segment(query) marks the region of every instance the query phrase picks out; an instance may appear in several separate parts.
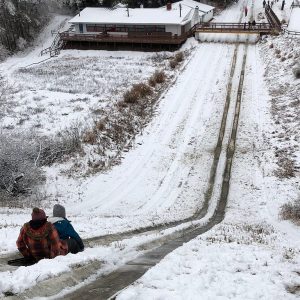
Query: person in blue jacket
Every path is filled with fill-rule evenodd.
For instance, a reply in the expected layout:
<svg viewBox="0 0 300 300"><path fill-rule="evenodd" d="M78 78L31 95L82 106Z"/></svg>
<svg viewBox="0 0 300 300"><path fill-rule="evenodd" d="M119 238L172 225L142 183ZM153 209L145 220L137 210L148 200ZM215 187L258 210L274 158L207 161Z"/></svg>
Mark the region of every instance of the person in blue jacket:
<svg viewBox="0 0 300 300"><path fill-rule="evenodd" d="M59 204L55 204L53 208L53 217L48 218L48 221L52 223L55 227L58 232L59 236L61 240L66 242L68 246L68 252L75 254L84 250L84 245L82 241L82 240L71 224L71 222L66 218L66 214L65 207Z"/></svg>

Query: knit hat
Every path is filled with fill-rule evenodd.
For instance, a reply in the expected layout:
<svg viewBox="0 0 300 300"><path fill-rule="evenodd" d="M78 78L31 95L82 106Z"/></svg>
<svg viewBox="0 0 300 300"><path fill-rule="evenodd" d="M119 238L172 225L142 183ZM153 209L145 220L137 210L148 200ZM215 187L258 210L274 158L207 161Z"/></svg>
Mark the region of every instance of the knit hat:
<svg viewBox="0 0 300 300"><path fill-rule="evenodd" d="M62 205L56 204L55 204L53 208L53 217L57 217L66 218L66 213L65 209Z"/></svg>
<svg viewBox="0 0 300 300"><path fill-rule="evenodd" d="M44 210L40 209L36 207L34 209L33 207L32 215L31 213L32 219L33 221L42 220L48 219L47 218L47 217Z"/></svg>

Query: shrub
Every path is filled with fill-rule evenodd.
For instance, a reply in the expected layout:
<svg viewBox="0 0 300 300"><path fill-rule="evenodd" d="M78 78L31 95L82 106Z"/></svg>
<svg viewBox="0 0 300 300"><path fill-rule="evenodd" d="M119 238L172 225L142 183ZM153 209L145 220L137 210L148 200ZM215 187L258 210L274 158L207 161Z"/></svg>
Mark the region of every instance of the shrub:
<svg viewBox="0 0 300 300"><path fill-rule="evenodd" d="M104 121L100 121L96 122L96 129L99 131L103 131L105 129L105 125Z"/></svg>
<svg viewBox="0 0 300 300"><path fill-rule="evenodd" d="M288 158L289 157L285 157L283 158L279 158L278 163L279 167L274 173L277 177L282 178L290 178L295 177L295 168L294 161ZM278 155L278 153L275 154Z"/></svg>
<svg viewBox="0 0 300 300"><path fill-rule="evenodd" d="M0 154L0 190L1 194L5 194L9 197L27 193L33 190L35 186L41 183L44 179L43 173L41 169L39 169L37 162L39 158L39 149L33 136L5 135L1 133ZM0 196L2 200L4 197Z"/></svg>
<svg viewBox="0 0 300 300"><path fill-rule="evenodd" d="M148 83L151 87L155 87L157 83L154 77L152 76L151 76L148 81Z"/></svg>
<svg viewBox="0 0 300 300"><path fill-rule="evenodd" d="M293 203L291 202L288 203L283 205L281 208L280 214L283 220L291 220L292 222L299 223L300 225L300 199L297 200L297 201Z"/></svg>
<svg viewBox="0 0 300 300"><path fill-rule="evenodd" d="M295 76L298 80L300 77L300 67L295 67L293 70L294 77Z"/></svg>
<svg viewBox="0 0 300 300"><path fill-rule="evenodd" d="M90 130L86 132L85 133L83 137L83 142L85 143L92 144L92 145L96 143L97 139L97 135L96 131L92 130Z"/></svg>
<svg viewBox="0 0 300 300"><path fill-rule="evenodd" d="M180 52L176 53L175 57L175 61L179 62L178 63L183 61L184 57L184 56L183 52Z"/></svg>
<svg viewBox="0 0 300 300"><path fill-rule="evenodd" d="M270 49L274 48L274 46L272 42L269 47Z"/></svg>
<svg viewBox="0 0 300 300"><path fill-rule="evenodd" d="M138 91L137 91L133 89L130 90L125 92L123 96L123 99L125 103L128 103L133 104L137 102L139 98L140 95L139 95Z"/></svg>
<svg viewBox="0 0 300 300"><path fill-rule="evenodd" d="M178 64L179 63L175 60L171 60L169 63L170 67L173 69L175 69Z"/></svg>
<svg viewBox="0 0 300 300"><path fill-rule="evenodd" d="M165 82L166 78L166 75L164 71L158 71L157 69L153 75L153 79L154 79L156 83L160 84Z"/></svg>
<svg viewBox="0 0 300 300"><path fill-rule="evenodd" d="M142 98L152 94L152 90L150 86L144 83L141 83L133 85L132 91L133 90L141 96L139 97L143 97Z"/></svg>

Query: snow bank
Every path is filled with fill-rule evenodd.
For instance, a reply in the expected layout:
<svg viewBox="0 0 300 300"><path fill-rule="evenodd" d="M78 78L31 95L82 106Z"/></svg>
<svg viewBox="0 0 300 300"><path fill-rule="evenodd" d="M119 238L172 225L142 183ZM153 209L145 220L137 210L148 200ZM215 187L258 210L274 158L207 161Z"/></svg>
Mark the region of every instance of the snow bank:
<svg viewBox="0 0 300 300"><path fill-rule="evenodd" d="M296 268L282 254L278 253L275 249L263 247L259 245L253 245L241 244L238 242L230 242L220 245L218 241L214 241L214 234L209 234L211 241L205 241L205 237L199 238L186 244L166 257L160 264L151 269L140 279L132 286L127 289L118 296L116 300L157 300L162 299L166 300L219 299L296 299L293 295L288 294L285 290L283 279L287 283L299 282L298 275L291 272ZM294 263L299 264L300 260L298 259Z"/></svg>
<svg viewBox="0 0 300 300"><path fill-rule="evenodd" d="M295 31L300 32L300 7L296 7L292 10L288 26L288 30L293 31Z"/></svg>
<svg viewBox="0 0 300 300"><path fill-rule="evenodd" d="M245 42L253 43L257 42L259 39L259 35L257 34L244 34L224 33L196 33L196 39L202 42L206 42L225 43L247 43Z"/></svg>

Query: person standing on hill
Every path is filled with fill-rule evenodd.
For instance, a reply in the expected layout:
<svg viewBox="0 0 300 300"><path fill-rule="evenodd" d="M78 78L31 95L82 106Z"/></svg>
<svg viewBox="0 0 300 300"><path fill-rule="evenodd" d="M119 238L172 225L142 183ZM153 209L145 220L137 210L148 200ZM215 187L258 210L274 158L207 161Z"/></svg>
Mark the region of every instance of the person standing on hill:
<svg viewBox="0 0 300 300"><path fill-rule="evenodd" d="M58 233L54 226L49 222L47 221L47 217L45 213L42 209L35 207L32 212L32 220L27 223L25 223L21 229L19 236L16 243L19 251L26 259L36 262L44 258L53 258L59 255L67 255L67 250L60 241Z"/></svg>
<svg viewBox="0 0 300 300"><path fill-rule="evenodd" d="M245 12L245 17L247 17L248 11L247 5L244 10Z"/></svg>
<svg viewBox="0 0 300 300"><path fill-rule="evenodd" d="M53 208L53 217L49 218L49 220L55 227L58 232L59 236L60 239L62 243L67 244L68 250L68 252L75 254L84 250L84 245L81 238L80 237L71 224L71 222L67 219L66 218L66 214L65 207L59 204L55 204Z"/></svg>

